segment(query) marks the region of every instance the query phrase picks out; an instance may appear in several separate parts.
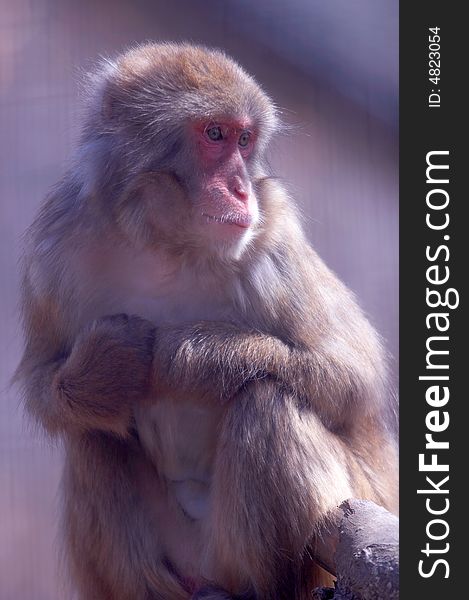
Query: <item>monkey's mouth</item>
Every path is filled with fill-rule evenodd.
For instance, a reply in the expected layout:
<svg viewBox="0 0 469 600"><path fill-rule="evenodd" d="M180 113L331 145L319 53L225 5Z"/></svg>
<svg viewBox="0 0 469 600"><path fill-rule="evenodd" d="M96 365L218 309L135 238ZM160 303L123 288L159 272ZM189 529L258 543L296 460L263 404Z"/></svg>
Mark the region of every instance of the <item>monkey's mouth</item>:
<svg viewBox="0 0 469 600"><path fill-rule="evenodd" d="M248 214L238 214L240 213L218 216L210 215L206 213L202 213L202 216L206 219L207 223L216 223L236 226L245 229L249 228L252 223L252 216Z"/></svg>

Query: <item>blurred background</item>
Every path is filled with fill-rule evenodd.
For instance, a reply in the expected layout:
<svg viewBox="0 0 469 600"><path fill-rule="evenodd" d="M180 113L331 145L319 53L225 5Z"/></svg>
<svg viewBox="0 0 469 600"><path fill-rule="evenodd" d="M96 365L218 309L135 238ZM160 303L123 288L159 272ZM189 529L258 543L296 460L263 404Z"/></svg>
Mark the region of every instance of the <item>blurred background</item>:
<svg viewBox="0 0 469 600"><path fill-rule="evenodd" d="M347 283L384 339L390 355L392 382L397 385L398 319L398 190L397 119L398 77L398 0L184 0L100 0L0 0L0 507L0 600L62 600L57 565L58 484L60 479L61 451L33 432L22 415L17 390L8 386L22 348L17 312L19 278L17 264L21 246L21 234L30 223L44 195L63 172L79 127L79 77L99 55L112 56L131 44L147 40L189 40L223 48L252 73L282 109L284 120L293 126L289 134L276 139L271 152L271 163L299 202L310 240L330 267Z"/></svg>

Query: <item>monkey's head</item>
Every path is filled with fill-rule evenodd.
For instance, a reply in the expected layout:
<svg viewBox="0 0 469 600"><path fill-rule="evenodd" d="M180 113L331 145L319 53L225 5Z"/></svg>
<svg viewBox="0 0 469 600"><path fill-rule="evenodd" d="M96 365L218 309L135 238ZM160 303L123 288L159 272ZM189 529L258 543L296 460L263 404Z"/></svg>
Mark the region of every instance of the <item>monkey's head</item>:
<svg viewBox="0 0 469 600"><path fill-rule="evenodd" d="M164 244L186 250L206 248L211 252L239 256L255 233L261 219L255 184L264 176L263 156L268 140L277 127L277 115L272 102L253 79L232 60L219 51L185 44L149 44L132 50L106 65L95 77L91 109L84 134L81 159L86 162L94 196L105 200L109 213L133 240L152 245Z"/></svg>

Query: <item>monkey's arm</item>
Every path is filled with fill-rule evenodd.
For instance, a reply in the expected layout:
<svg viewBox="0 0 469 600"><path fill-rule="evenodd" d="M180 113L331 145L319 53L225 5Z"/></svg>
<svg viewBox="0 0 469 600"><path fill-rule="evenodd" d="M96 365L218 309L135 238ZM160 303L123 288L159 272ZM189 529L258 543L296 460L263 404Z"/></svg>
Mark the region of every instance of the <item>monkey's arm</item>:
<svg viewBox="0 0 469 600"><path fill-rule="evenodd" d="M338 425L347 412L359 403L366 409L367 400L371 405L376 403L376 398L370 397L381 391L376 388L382 384L379 371L365 355L361 355L359 365L347 360L347 349L339 346L346 343L342 340L334 340L329 351L326 346L315 348L288 345L278 338L255 331L243 330L232 324L216 322L203 322L187 327L158 327L155 341L154 366L156 388L165 389L199 390L225 398L233 396L239 388L249 381L266 377L274 378L295 394L300 401L317 409L326 421Z"/></svg>
<svg viewBox="0 0 469 600"><path fill-rule="evenodd" d="M142 319L120 315L100 319L90 324L77 338L68 352L60 351L60 342L50 314L38 331L30 331L30 339L17 375L23 384L26 405L30 413L40 421L49 433L53 434L62 431L81 431L96 429L111 431L120 435L126 435L132 416L132 405L149 391L154 331L150 323Z"/></svg>

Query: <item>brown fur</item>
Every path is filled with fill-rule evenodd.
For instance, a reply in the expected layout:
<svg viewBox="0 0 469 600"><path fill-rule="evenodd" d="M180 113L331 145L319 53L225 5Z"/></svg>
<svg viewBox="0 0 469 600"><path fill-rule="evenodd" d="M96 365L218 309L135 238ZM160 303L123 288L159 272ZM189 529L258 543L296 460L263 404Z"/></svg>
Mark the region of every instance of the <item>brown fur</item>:
<svg viewBox="0 0 469 600"><path fill-rule="evenodd" d="M396 505L395 448L388 427L390 410L383 355L377 336L346 289L307 244L290 197L268 173L261 154L278 123L275 108L253 79L220 52L192 46L167 44L138 47L94 74L82 139L72 168L48 198L29 233L24 263L23 310L27 346L17 374L24 386L26 407L51 434L60 434L65 441L66 457L63 484L64 512L63 527L72 579L85 600L304 599L323 576L309 556L317 529L331 509L349 496L369 498L394 510ZM185 132L187 122L249 115L259 135L255 153L246 164L260 214L249 238L235 250L228 244L209 242L194 225L195 193L204 177Z"/></svg>

